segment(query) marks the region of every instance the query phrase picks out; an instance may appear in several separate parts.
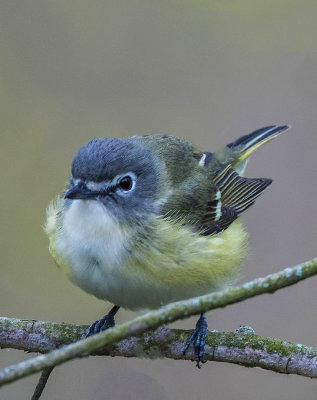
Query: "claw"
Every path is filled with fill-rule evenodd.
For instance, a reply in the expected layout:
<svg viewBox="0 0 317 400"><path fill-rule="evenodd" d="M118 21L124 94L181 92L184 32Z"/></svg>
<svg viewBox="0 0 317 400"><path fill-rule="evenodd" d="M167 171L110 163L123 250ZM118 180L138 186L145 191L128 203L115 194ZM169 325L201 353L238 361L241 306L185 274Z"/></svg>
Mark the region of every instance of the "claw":
<svg viewBox="0 0 317 400"><path fill-rule="evenodd" d="M195 328L186 343L183 352L184 355L192 342L193 342L194 346L195 354L196 367L201 368L201 364L207 362L203 360L204 352L205 341L208 331L208 326L206 318L204 313L201 313L199 320L198 320Z"/></svg>
<svg viewBox="0 0 317 400"><path fill-rule="evenodd" d="M86 334L86 337L91 336L98 333L108 329L114 326L115 326L115 322L114 317L120 307L115 305L110 311L109 313L99 320L96 321L92 324L89 327Z"/></svg>

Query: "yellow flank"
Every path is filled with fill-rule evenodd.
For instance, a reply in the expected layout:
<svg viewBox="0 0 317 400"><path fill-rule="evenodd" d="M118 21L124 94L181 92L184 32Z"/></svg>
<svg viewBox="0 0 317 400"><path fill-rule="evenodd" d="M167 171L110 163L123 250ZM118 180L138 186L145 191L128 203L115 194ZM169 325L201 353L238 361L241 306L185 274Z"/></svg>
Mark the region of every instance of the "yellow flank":
<svg viewBox="0 0 317 400"><path fill-rule="evenodd" d="M60 197L58 197L50 203L46 211L46 222L44 226L44 232L48 235L49 241L49 250L59 269L61 269L66 275L70 276L70 266L67 266L63 261L61 256L57 253L56 248L56 233L59 228L58 222L59 218L58 219L58 214L60 207L61 201L62 201Z"/></svg>
<svg viewBox="0 0 317 400"><path fill-rule="evenodd" d="M126 269L122 275L132 284L147 286L162 293L161 304L195 296L218 290L234 283L237 277L241 263L245 259L247 251L247 234L239 219L232 223L230 227L217 236L203 236L197 233L193 233L189 228L183 227L159 217L156 223L156 236L152 238L131 255L126 264Z"/></svg>

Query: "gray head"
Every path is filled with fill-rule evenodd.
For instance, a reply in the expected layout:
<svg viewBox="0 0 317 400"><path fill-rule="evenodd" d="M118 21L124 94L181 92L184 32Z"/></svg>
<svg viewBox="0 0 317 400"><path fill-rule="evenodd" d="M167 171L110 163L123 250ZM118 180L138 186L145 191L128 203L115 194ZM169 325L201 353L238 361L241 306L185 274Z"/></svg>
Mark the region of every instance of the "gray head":
<svg viewBox="0 0 317 400"><path fill-rule="evenodd" d="M72 164L70 184L65 194L65 199L94 201L101 201L110 212L119 219L130 220L137 215L141 215L145 212L154 211L154 202L157 191L159 177L156 163L148 149L130 139L98 138L92 140L77 151Z"/></svg>

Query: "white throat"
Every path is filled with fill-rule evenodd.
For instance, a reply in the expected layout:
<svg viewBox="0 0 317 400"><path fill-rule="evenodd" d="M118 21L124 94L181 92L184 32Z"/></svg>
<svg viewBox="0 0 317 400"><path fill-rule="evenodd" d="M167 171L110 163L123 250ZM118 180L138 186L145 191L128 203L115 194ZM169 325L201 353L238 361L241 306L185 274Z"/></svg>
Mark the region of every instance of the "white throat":
<svg viewBox="0 0 317 400"><path fill-rule="evenodd" d="M104 294L107 289L107 282L111 281L108 276L117 268L126 252L124 244L126 243L127 237L117 221L100 202L93 200L73 200L69 208L64 211L64 215L62 227L57 233L56 248L58 252L70 267L70 278L79 286L86 291L95 295L100 298L104 298Z"/></svg>

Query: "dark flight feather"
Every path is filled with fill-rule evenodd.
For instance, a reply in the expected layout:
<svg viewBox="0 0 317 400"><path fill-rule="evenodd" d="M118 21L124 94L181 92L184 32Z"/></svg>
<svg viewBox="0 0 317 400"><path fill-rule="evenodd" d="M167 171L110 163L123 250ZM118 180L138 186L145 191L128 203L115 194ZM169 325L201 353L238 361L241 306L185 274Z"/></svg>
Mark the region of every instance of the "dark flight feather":
<svg viewBox="0 0 317 400"><path fill-rule="evenodd" d="M203 233L205 235L209 235L218 233L224 230L243 212L254 203L257 197L272 183L272 179L262 178L247 178L239 176L229 164L221 169L215 177L214 182L217 186L218 190L214 200L208 203L206 210L206 213L202 219Z"/></svg>

